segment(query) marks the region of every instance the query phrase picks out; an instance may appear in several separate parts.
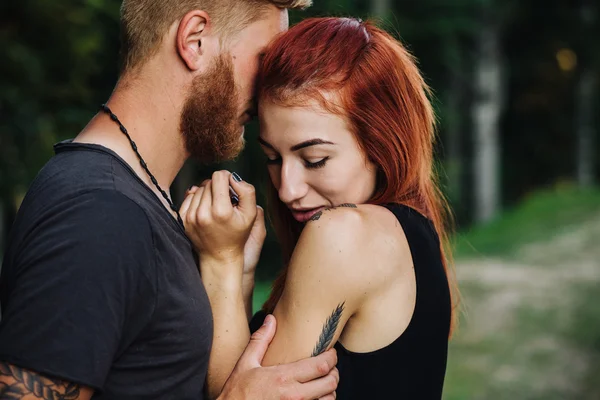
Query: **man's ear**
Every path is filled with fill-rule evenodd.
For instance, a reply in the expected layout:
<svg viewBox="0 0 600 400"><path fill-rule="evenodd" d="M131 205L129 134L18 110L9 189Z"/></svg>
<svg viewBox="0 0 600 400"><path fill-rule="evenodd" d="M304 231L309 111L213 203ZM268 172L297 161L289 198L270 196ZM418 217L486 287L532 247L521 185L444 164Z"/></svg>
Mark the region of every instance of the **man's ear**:
<svg viewBox="0 0 600 400"><path fill-rule="evenodd" d="M199 69L202 65L201 58L204 52L202 46L202 41L206 38L206 34L210 24L210 20L208 15L205 11L199 10L194 10L187 13L180 22L177 32L176 40L177 52L181 58L190 70L195 71Z"/></svg>

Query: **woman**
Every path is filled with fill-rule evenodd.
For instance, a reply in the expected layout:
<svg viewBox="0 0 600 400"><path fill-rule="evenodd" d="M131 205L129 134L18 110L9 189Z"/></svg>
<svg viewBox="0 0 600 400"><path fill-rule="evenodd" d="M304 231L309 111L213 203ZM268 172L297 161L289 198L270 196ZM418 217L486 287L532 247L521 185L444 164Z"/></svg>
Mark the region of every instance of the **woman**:
<svg viewBox="0 0 600 400"><path fill-rule="evenodd" d="M449 271L445 224L446 206L435 183L433 165L434 115L425 84L411 55L391 36L369 23L347 18L306 19L278 38L267 50L257 82L261 128L259 141L266 155L271 184L270 213L282 246L285 266L262 310L251 323L258 326L269 312L277 319L277 331L263 362L264 366L299 360L334 346L337 351L340 380L337 393L339 399L441 399L453 310L451 292L455 291Z"/></svg>

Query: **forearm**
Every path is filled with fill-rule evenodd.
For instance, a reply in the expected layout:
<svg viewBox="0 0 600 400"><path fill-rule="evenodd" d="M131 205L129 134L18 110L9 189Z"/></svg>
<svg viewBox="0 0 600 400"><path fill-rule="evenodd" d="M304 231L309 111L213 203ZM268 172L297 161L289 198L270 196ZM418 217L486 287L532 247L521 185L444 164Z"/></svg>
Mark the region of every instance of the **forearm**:
<svg viewBox="0 0 600 400"><path fill-rule="evenodd" d="M205 262L202 269L202 277L212 308L214 328L213 341L209 363L207 382L209 397L216 398L220 393L224 385L248 343L250 335L242 285L241 276L224 276L213 271L219 272L225 268L221 265L212 266ZM228 270L232 266L227 266Z"/></svg>
<svg viewBox="0 0 600 400"><path fill-rule="evenodd" d="M242 280L242 291L247 321L251 321L253 310L253 295L255 284L254 273L250 274L244 274Z"/></svg>

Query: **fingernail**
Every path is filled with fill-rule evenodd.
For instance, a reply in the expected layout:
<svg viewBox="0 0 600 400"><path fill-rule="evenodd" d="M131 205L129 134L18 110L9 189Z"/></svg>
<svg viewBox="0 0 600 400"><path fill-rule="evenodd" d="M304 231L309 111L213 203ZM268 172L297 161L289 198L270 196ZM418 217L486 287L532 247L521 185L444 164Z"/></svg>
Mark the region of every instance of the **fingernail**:
<svg viewBox="0 0 600 400"><path fill-rule="evenodd" d="M264 323L263 321L263 326L270 326L272 323L272 319L271 315L267 315L265 318Z"/></svg>
<svg viewBox="0 0 600 400"><path fill-rule="evenodd" d="M233 172L232 174L233 180L237 182L241 182L242 180L242 178L235 172Z"/></svg>

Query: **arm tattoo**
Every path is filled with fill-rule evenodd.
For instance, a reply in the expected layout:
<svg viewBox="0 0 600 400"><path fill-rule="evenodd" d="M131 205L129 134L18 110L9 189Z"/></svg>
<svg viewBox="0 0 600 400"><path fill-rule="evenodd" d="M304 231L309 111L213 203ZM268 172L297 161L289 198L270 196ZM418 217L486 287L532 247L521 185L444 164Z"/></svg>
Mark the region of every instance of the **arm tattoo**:
<svg viewBox="0 0 600 400"><path fill-rule="evenodd" d="M319 211L312 216L309 220L309 222L311 221L315 221L319 220L322 215L324 211L327 211L335 209L341 207L352 208L356 208L358 207L354 204L350 203L344 203L337 206L324 208L324 209Z"/></svg>
<svg viewBox="0 0 600 400"><path fill-rule="evenodd" d="M336 331L342 314L345 306L345 302L343 302L337 306L337 307L327 319L324 325L321 333L312 354L313 357L325 352L333 340Z"/></svg>
<svg viewBox="0 0 600 400"><path fill-rule="evenodd" d="M0 379L3 377L8 377L8 384L6 379L0 383L0 400L16 400L33 396L38 399L51 400L75 400L79 397L80 389L78 385L61 381L57 379L42 376L32 371L26 370L4 362L0 362Z"/></svg>

